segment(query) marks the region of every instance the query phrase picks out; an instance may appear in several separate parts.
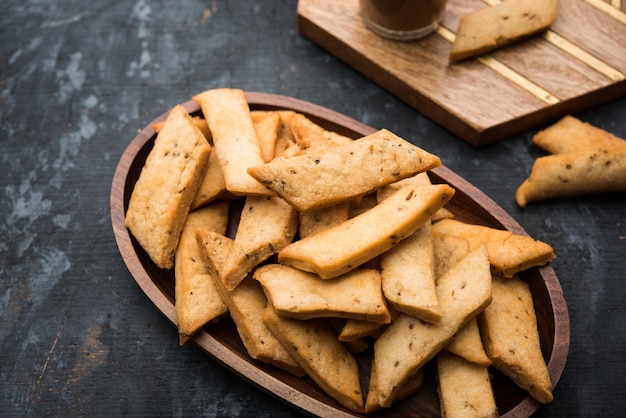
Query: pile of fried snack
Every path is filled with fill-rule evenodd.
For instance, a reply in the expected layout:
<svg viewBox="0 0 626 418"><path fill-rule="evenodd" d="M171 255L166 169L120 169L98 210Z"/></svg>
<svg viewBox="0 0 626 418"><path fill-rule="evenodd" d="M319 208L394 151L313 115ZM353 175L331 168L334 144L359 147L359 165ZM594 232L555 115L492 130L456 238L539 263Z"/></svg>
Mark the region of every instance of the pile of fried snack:
<svg viewBox="0 0 626 418"><path fill-rule="evenodd" d="M250 356L300 376L307 375L330 396L351 411L368 413L384 408L419 391L426 362L435 361L442 412L446 416L498 416L488 367L495 367L543 404L552 401L552 384L540 346L536 315L529 287L516 273L551 261L555 255L549 244L503 230L461 222L444 206L456 193L448 184L431 184L427 171L440 165L440 159L384 129L356 140L325 130L304 115L293 111L251 111L242 90L225 88L206 91L193 97L205 117L191 116L179 105L172 109L166 121L154 127L158 135L132 193L126 216L126 226L158 267L175 270L175 301L181 345L201 328L229 313ZM362 388L356 354L370 352L372 357L369 387ZM229 223L236 223L236 231L226 236ZM234 202L240 202L241 210L233 214Z"/></svg>
<svg viewBox="0 0 626 418"><path fill-rule="evenodd" d="M602 129L568 115L549 127L537 133L533 138L533 144L550 154L536 159L529 177L521 184L516 193L516 201L520 207L526 207L527 203L562 197L577 196L589 194L615 192L626 192L626 141Z"/></svg>

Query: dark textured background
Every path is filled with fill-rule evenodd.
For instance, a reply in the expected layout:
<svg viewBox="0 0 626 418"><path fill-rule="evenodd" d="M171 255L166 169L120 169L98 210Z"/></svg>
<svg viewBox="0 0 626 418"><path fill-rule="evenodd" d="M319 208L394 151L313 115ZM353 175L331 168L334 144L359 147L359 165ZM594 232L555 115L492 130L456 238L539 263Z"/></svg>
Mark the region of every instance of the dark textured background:
<svg viewBox="0 0 626 418"><path fill-rule="evenodd" d="M556 200L518 209L513 193L529 172L534 158L543 154L530 143L535 129L482 148L473 148L410 108L297 33L295 1L123 1L34 0L0 1L0 263L0 416L278 416L297 416L295 412L231 373L194 346L179 347L175 328L161 315L133 281L116 249L109 218L109 193L114 169L123 151L141 127L177 103L189 100L192 94L218 86L288 95L325 106L378 128L385 127L442 157L443 163L473 183L510 213L532 236L552 244L558 257L553 263L571 311L571 353L553 403L540 409L538 417L626 416L626 309L624 305L626 270L626 196L618 194ZM626 97L580 113L576 116L626 139Z"/></svg>

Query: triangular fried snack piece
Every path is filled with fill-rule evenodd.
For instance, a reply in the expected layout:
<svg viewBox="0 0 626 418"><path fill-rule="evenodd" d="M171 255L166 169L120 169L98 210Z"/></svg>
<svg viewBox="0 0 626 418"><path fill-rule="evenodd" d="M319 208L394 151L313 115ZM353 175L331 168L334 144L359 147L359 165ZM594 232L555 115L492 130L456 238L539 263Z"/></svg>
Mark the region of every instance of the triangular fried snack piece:
<svg viewBox="0 0 626 418"><path fill-rule="evenodd" d="M486 243L492 270L496 273L510 278L516 273L527 269L531 267L543 265L555 258L553 248L548 244L524 235L519 235L507 230L501 230L485 226L466 223L452 219L445 219L433 224L433 232L458 236L468 240L470 250Z"/></svg>
<svg viewBox="0 0 626 418"><path fill-rule="evenodd" d="M196 236L205 253L207 264L215 281L215 284L228 308L231 316L236 325L237 330L248 353L252 358L277 366L298 376L304 375L304 371L300 368L297 362L285 349L263 322L260 315L268 302L259 283L249 278L243 281L233 291L229 291L224 285L219 276L219 272L222 267L233 244L232 239L218 233L204 229L196 229Z"/></svg>
<svg viewBox="0 0 626 418"><path fill-rule="evenodd" d="M538 401L544 404L553 401L552 386L548 369L541 350L535 310L532 295L527 283L518 278L504 279L494 276L492 284L493 295L492 302L479 317L487 354L495 367L509 377L518 385L527 391Z"/></svg>
<svg viewBox="0 0 626 418"><path fill-rule="evenodd" d="M440 184L431 186L417 187L407 186L399 190L372 208L342 223L292 243L279 252L279 262L307 271L315 273L326 280L348 272L388 250L399 242L412 234L426 222L430 220L430 216L451 199L455 190L448 185Z"/></svg>
<svg viewBox="0 0 626 418"><path fill-rule="evenodd" d="M484 246L480 246L465 257L440 278L437 284L437 294L442 314L440 322L436 324L431 324L402 313L394 320L377 340L374 346L374 357L370 379L370 393L378 398L378 404L387 408L397 397L399 388L419 369L445 347L461 327L486 307L491 300L491 274L487 252Z"/></svg>
<svg viewBox="0 0 626 418"><path fill-rule="evenodd" d="M318 319L305 321L280 317L269 303L267 307L263 312L263 321L307 373L325 392L347 408L357 412L363 412L364 408L363 396L360 385L358 364L352 355L336 337L329 325L323 320Z"/></svg>
<svg viewBox="0 0 626 418"><path fill-rule="evenodd" d="M177 105L171 111L148 156L132 192L125 218L125 225L157 266L166 269L171 269L174 265L174 256L183 226L192 202L204 175L211 148L203 134L193 123L188 113L181 105Z"/></svg>
<svg viewBox="0 0 626 418"><path fill-rule="evenodd" d="M314 147L301 155L285 158L276 158L271 162L247 169L249 174L283 198L302 213L315 208L331 206L368 193L388 184L441 165L440 159L392 133L386 130L381 130L373 134L351 142L331 147Z"/></svg>
<svg viewBox="0 0 626 418"><path fill-rule="evenodd" d="M220 202L192 212L188 215L182 231L175 258L175 307L178 324L179 339L181 346L205 324L227 312L227 308L204 261L204 254L196 239L196 228L202 227L224 234L226 231L228 219L228 202Z"/></svg>
<svg viewBox="0 0 626 418"><path fill-rule="evenodd" d="M502 2L494 6L485 8L462 17L460 21L455 40L450 51L450 61L455 62L479 55L496 49L528 37L549 28L557 16L559 0L511 0Z"/></svg>

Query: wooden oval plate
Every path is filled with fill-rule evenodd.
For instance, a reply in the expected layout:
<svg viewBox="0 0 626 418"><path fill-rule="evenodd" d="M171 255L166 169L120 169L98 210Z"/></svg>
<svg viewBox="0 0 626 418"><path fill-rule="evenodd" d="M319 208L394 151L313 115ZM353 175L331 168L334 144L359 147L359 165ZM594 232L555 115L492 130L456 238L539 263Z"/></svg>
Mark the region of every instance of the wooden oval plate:
<svg viewBox="0 0 626 418"><path fill-rule="evenodd" d="M224 365L258 387L301 411L318 416L351 417L360 415L344 408L318 388L312 379L296 377L285 371L255 360L248 356L231 320L228 318L206 326L192 338L193 342ZM124 218L132 190L156 136L152 123L166 119L166 112L140 131L122 155L114 175L110 199L112 224L119 250L132 276L153 303L173 324L177 324L174 305L174 271L158 269L124 226ZM528 269L518 276L529 283L535 302L542 351L548 364L552 382L556 385L564 368L569 349L570 327L568 310L559 282L551 266ZM520 225L498 205L475 187L445 167L439 167L431 172L432 182L446 182L456 189L456 194L447 206L459 220L509 230L519 234L526 234ZM327 129L356 139L377 130L346 116L313 104L284 96L248 92L247 97L251 110L289 109L303 114ZM440 411L432 364L428 364L423 386L417 394L373 415L380 416L402 416L439 417ZM529 417L541 405L504 376L493 369L493 384L499 413L507 417ZM362 367L362 381L367 382L370 354L356 355ZM190 100L183 105L191 115L201 115L200 107Z"/></svg>

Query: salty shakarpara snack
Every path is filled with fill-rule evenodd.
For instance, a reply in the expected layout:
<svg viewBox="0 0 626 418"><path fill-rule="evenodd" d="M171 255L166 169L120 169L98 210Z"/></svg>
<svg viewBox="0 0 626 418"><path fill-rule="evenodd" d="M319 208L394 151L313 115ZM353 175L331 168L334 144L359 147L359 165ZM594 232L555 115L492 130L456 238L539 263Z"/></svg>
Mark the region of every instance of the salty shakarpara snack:
<svg viewBox="0 0 626 418"><path fill-rule="evenodd" d="M436 324L428 324L418 319L405 314L400 314L374 343L374 356L372 374L370 378L370 392L376 395L380 406L389 406L394 400L400 387L421 367L447 345L454 335L466 322L484 309L491 302L491 274L487 252L484 244L470 253L441 277L438 282L437 293L442 314L441 320Z"/></svg>
<svg viewBox="0 0 626 418"><path fill-rule="evenodd" d="M248 175L247 169L264 163L257 134L250 113L249 107L243 90L223 88L206 91L192 98L200 105L212 134L215 151L224 176L226 189L236 195L269 195L268 190Z"/></svg>
<svg viewBox="0 0 626 418"><path fill-rule="evenodd" d="M174 250L175 305L181 345L202 328L210 334L216 320L228 312L248 357L279 367L299 377L308 375L326 394L351 411L371 414L419 391L424 378L434 379L433 370L425 364L436 358L439 374L441 409L445 416L466 415L468 408L492 416L495 412L488 367L495 365L529 391L544 386L541 376L517 368L516 359L498 353L511 342L490 319L493 271L512 276L519 270L549 262L554 256L551 246L513 233L457 221L454 213L443 207L454 197L455 189L446 184L432 184L429 170L441 164L439 159L385 130L355 141L317 125L305 115L289 110L250 111L242 91L235 89L216 89L194 96L204 112L191 120L179 107L172 110L173 120L161 124L155 145L156 167L150 156L132 195L128 218L162 221L151 233L176 230L176 222L185 222ZM179 136L201 147L205 162L186 167L162 158L180 151ZM149 202L146 194L160 195L158 202L168 207L167 216L157 216L139 203ZM521 325L509 320L525 338L530 327L538 328L534 317ZM147 223L130 231L140 236L156 224ZM483 342L476 316L487 329L488 341ZM197 151L185 142L185 160ZM540 349L525 357L531 365ZM221 322L220 333L231 325L230 321ZM183 188L173 188L177 181L187 182ZM183 202L171 190L186 194ZM546 402L545 392L532 393ZM519 334L509 338L522 345ZM526 304L528 297L516 294ZM247 173L257 173L259 180Z"/></svg>
<svg viewBox="0 0 626 418"><path fill-rule="evenodd" d="M533 300L528 284L517 278L505 279L494 276L492 280L492 302L479 317L484 337L485 349L494 366L531 394L533 398L542 403L547 403L553 401L552 386L547 365L542 355Z"/></svg>
<svg viewBox="0 0 626 418"><path fill-rule="evenodd" d="M467 239L471 250L486 243L493 271L506 277L511 277L516 273L534 266L541 266L555 258L554 251L550 245L527 236L515 234L507 230L500 230L480 225L469 224L452 219L444 219L434 224L433 229L436 233L449 234Z"/></svg>
<svg viewBox="0 0 626 418"><path fill-rule="evenodd" d="M279 262L307 271L315 273L325 279L336 277L349 271L389 249L414 232L429 219L431 215L451 199L454 194L454 189L447 185L434 185L423 187L404 187L371 209L334 227L325 230L289 245L278 253ZM385 222L379 221L386 218Z"/></svg>
<svg viewBox="0 0 626 418"><path fill-rule="evenodd" d="M364 408L364 403L360 385L358 365L351 353L337 340L335 335L323 320L300 321L295 319L279 317L271 305L267 305L262 317L264 322L273 332L292 356L297 360L300 365L317 384L344 406L354 411L362 412Z"/></svg>
<svg viewBox="0 0 626 418"><path fill-rule="evenodd" d="M249 278L238 285L236 289L229 291L224 285L217 272L222 269L234 242L221 234L206 229L198 228L196 232L196 237L206 256L210 261L206 260L215 284L229 310L230 315L236 325L238 333L248 353L253 358L271 364L288 371L298 376L304 375L303 371L295 360L285 349L263 322L260 314L267 304L267 300L259 283Z"/></svg>
<svg viewBox="0 0 626 418"><path fill-rule="evenodd" d="M204 260L204 251L198 244L196 237L196 228L205 228L222 234L226 232L228 217L228 202L224 201L206 207L189 214L183 228L175 257L175 306L178 323L180 344L182 345L205 324L226 313L228 310L217 288Z"/></svg>
<svg viewBox="0 0 626 418"><path fill-rule="evenodd" d="M278 252L292 242L296 234L298 216L296 211L282 199L274 196L248 196L240 216L239 222L232 249L230 250L228 258L220 273L220 277L227 289L232 290L259 264Z"/></svg>
<svg viewBox="0 0 626 418"><path fill-rule="evenodd" d="M519 206L526 207L528 203L560 197L611 192L626 192L626 145L622 147L553 155L537 158L534 163L529 177L521 184L516 193L515 197Z"/></svg>
<svg viewBox="0 0 626 418"><path fill-rule="evenodd" d="M381 130L373 134L351 142L333 147L324 147L320 150L315 149L298 156L286 158L277 158L269 163L248 168L250 175L280 196L301 212L321 207L330 206L357 196L363 195L393 182L436 167L441 164L439 158L417 147L386 130Z"/></svg>
<svg viewBox="0 0 626 418"><path fill-rule="evenodd" d="M463 418L467 417L498 418L498 413L494 395L487 367L475 364L453 354L444 351L437 355L437 369L442 415L447 418Z"/></svg>
<svg viewBox="0 0 626 418"><path fill-rule="evenodd" d="M602 129L580 120L570 115L567 115L554 124L540 131L534 135L532 140L534 145L551 154L562 154L574 152L589 151L620 147L626 147L626 141Z"/></svg>
<svg viewBox="0 0 626 418"><path fill-rule="evenodd" d="M626 141L604 130L570 116L565 116L561 120L536 134L533 138L533 144L552 154L535 159L530 175L518 188L515 195L516 203L524 209L528 203L563 197L602 193L626 191Z"/></svg>
<svg viewBox="0 0 626 418"><path fill-rule="evenodd" d="M558 13L559 0L508 0L494 6L485 8L465 16L461 18L455 40L450 51L450 61L455 62L480 55L528 37L532 35L548 29L556 18Z"/></svg>
<svg viewBox="0 0 626 418"><path fill-rule="evenodd" d="M435 288L434 263L434 255L432 237L432 224L427 220L416 232L386 252L381 257L381 264L382 288L388 302L397 310L430 322L436 323L440 320L441 314Z"/></svg>
<svg viewBox="0 0 626 418"><path fill-rule="evenodd" d="M391 317L382 294L380 272L370 269L358 269L331 280L322 280L314 274L305 272L291 267L278 264L266 264L255 271L253 277L261 283L270 301L279 315L299 319L308 319L320 317L352 318L382 323L390 323Z"/></svg>
<svg viewBox="0 0 626 418"><path fill-rule="evenodd" d="M172 109L154 143L154 147L148 156L131 195L125 219L125 225L158 267L168 269L174 267L174 257L181 232L192 202L204 175L211 148L203 134L193 123L188 113L180 104Z"/></svg>

